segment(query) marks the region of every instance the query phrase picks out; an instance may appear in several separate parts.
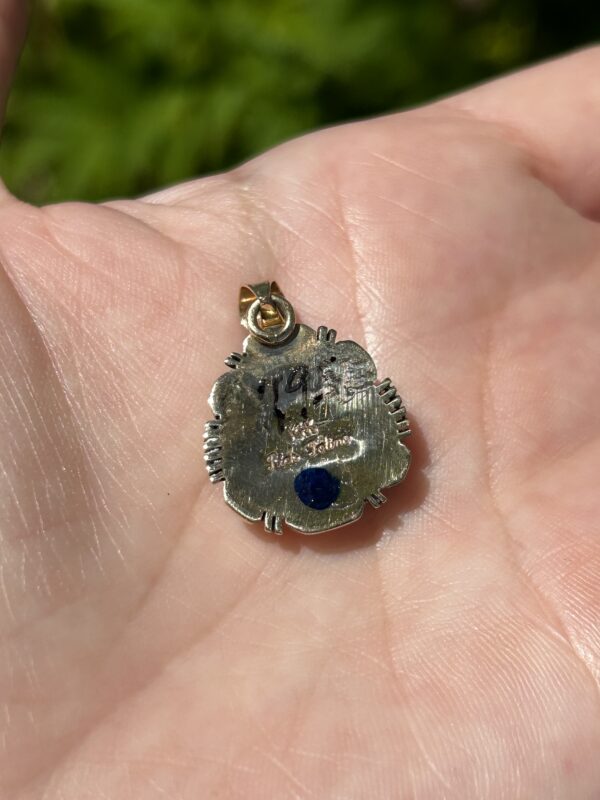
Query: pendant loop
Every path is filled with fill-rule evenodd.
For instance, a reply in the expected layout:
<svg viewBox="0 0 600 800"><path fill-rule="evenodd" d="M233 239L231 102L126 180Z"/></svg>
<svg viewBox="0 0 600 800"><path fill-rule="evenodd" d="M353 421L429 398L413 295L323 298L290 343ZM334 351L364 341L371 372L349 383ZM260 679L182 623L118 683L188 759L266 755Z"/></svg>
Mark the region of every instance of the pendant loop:
<svg viewBox="0 0 600 800"><path fill-rule="evenodd" d="M278 345L289 339L296 327L295 313L291 304L284 296L276 282L272 281L246 285L240 288L239 307L241 324L249 330L251 334L265 344L272 345Z"/></svg>

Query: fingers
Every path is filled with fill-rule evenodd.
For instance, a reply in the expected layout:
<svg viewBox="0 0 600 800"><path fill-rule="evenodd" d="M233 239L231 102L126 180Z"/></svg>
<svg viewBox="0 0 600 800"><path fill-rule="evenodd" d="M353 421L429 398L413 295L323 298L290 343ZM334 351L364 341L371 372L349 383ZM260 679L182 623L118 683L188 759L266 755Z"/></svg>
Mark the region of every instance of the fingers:
<svg viewBox="0 0 600 800"><path fill-rule="evenodd" d="M507 77L459 95L448 102L453 105L469 111L478 117L507 126L507 134L514 137L533 154L539 166L539 176L559 193L567 203L586 216L600 221L600 47L594 47Z"/></svg>
<svg viewBox="0 0 600 800"><path fill-rule="evenodd" d="M8 97L16 64L25 36L28 4L27 0L0 0L0 121L3 121Z"/></svg>

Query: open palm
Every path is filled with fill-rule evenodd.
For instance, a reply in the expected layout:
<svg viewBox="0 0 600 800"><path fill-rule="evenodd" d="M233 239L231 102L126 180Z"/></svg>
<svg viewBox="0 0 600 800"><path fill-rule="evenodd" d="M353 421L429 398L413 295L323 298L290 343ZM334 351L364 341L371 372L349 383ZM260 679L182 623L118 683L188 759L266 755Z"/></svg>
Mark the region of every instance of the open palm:
<svg viewBox="0 0 600 800"><path fill-rule="evenodd" d="M229 174L191 182L140 201L32 208L5 194L0 210L0 794L2 800L238 799L413 800L448 798L595 798L600 791L600 490L600 283L599 96L593 97L600 53L589 51L420 110L330 130L292 142ZM260 280L276 279L305 323L330 325L369 348L381 372L394 378L414 420L413 466L405 483L388 492L388 504L349 528L314 537L268 535L231 512L203 471L201 442L209 388L244 335L235 314L238 286Z"/></svg>

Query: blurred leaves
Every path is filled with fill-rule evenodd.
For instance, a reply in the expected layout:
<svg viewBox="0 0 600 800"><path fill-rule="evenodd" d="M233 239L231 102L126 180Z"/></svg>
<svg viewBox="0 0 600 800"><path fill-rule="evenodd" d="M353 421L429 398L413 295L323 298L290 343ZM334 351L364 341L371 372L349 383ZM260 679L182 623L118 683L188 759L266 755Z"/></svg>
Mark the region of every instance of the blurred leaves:
<svg viewBox="0 0 600 800"><path fill-rule="evenodd" d="M320 125L391 110L419 102L581 42L600 29L600 10L583 2L576 13L572 5L549 0L311 0L37 0L28 44L10 104L0 157L0 170L9 187L23 198L39 203L71 198L92 199L135 194L194 175L227 167L287 138Z"/></svg>

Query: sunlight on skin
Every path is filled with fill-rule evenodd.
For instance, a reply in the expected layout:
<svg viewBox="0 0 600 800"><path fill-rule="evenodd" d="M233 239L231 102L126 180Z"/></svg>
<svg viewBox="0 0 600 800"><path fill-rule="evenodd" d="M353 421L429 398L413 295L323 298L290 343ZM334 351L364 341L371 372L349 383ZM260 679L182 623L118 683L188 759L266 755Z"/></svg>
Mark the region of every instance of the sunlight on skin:
<svg viewBox="0 0 600 800"><path fill-rule="evenodd" d="M35 209L7 198L0 209L0 649L0 800L94 800L318 798L322 800L438 800L442 798L590 798L600 790L600 543L598 539L600 230L597 225L600 104L589 76L600 70L600 51L588 51L420 110L322 132L291 142L230 173L171 188L144 200ZM240 283L276 278L308 325L328 324L370 349L381 371L399 385L415 424L414 467L404 485L388 492L389 504L352 527L310 539L288 531L280 541L235 516L205 476L200 450L207 395L226 355L243 339L235 308Z"/></svg>

